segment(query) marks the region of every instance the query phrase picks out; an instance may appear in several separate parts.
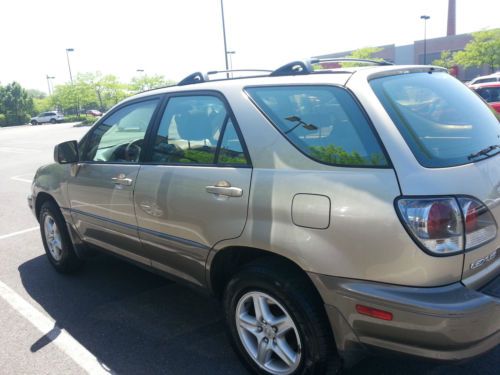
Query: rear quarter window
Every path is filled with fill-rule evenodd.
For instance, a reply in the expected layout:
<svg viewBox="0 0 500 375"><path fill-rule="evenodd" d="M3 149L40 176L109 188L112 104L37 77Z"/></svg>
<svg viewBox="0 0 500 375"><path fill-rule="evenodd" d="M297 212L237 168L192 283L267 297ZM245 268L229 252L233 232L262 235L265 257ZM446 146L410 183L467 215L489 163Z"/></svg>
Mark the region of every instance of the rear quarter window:
<svg viewBox="0 0 500 375"><path fill-rule="evenodd" d="M319 162L339 166L364 167L389 167L389 162L368 121L358 104L349 92L343 88L332 86L304 86L282 86L248 87L246 91L255 104L279 131L297 148L309 157Z"/></svg>

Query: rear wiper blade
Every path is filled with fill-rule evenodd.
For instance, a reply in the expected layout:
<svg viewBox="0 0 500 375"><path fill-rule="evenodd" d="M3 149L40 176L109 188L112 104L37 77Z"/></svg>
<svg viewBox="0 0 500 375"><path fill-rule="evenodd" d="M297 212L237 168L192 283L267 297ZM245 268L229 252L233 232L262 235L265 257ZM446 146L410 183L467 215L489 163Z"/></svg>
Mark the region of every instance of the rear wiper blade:
<svg viewBox="0 0 500 375"><path fill-rule="evenodd" d="M498 148L500 148L500 145L496 144L498 145L492 145L485 148L475 153L470 154L468 157L469 160L473 159L479 156L486 155L487 155L492 151Z"/></svg>

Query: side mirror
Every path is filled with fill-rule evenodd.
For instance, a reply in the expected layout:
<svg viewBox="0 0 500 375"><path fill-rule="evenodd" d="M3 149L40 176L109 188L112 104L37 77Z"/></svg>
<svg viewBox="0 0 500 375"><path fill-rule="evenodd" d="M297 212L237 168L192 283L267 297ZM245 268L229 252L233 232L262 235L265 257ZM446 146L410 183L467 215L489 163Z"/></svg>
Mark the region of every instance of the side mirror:
<svg viewBox="0 0 500 375"><path fill-rule="evenodd" d="M78 162L79 158L78 153L78 146L77 141L68 141L59 144L55 146L54 151L54 159L56 163L63 164L68 164Z"/></svg>

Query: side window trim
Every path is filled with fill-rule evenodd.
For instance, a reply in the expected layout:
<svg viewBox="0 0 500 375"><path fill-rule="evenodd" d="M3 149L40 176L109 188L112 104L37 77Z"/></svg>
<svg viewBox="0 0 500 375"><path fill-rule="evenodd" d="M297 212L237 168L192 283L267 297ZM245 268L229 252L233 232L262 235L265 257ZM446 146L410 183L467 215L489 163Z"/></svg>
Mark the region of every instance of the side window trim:
<svg viewBox="0 0 500 375"><path fill-rule="evenodd" d="M128 165L130 164L137 165L141 164L148 145L147 140L152 127L153 127L158 119L157 119L159 111L165 100L165 95L154 95L127 101L114 107L97 121L78 143L78 151L80 156L87 154L89 145L88 140L100 125L110 117L122 109L130 105L132 105L157 99L158 103L149 122L144 138L145 146L141 151L138 163L128 163L108 161L79 161L79 163L92 164L109 164Z"/></svg>
<svg viewBox="0 0 500 375"><path fill-rule="evenodd" d="M248 168L252 168L252 163L246 143L238 123L235 118L234 113L226 98L220 91L212 90L192 90L188 91L166 93L164 100L160 103L154 116L156 119L154 123L150 124L145 140L145 147L146 151L143 156L140 163L146 165L161 165L184 166L209 167L225 167ZM211 96L221 100L227 112L218 142L216 150L216 157L214 157L215 162L211 164L181 163L175 163L153 162L152 157L153 152L154 138L158 131L163 114L168 105L170 99L178 97L184 97L186 96ZM220 148L227 124L231 120L240 142L248 164L227 164L225 163L221 165L217 163Z"/></svg>

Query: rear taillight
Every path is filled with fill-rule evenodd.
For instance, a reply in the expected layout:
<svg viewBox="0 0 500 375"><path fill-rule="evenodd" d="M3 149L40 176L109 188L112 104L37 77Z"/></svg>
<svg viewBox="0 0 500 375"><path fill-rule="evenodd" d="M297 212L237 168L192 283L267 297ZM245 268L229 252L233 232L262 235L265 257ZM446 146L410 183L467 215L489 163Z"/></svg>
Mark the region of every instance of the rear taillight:
<svg viewBox="0 0 500 375"><path fill-rule="evenodd" d="M455 197L423 198L405 198L397 200L397 207L404 224L417 242L427 250L436 255L451 255L481 245L496 237L497 227L492 215L484 204L474 198L464 197Z"/></svg>
<svg viewBox="0 0 500 375"><path fill-rule="evenodd" d="M495 238L497 234L497 228L496 223L491 213L485 205L473 198L466 197L464 198L458 198L464 217L465 223L465 249L468 250L476 247Z"/></svg>

